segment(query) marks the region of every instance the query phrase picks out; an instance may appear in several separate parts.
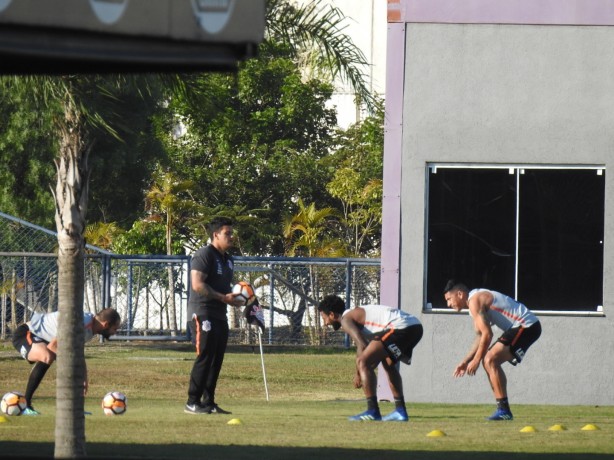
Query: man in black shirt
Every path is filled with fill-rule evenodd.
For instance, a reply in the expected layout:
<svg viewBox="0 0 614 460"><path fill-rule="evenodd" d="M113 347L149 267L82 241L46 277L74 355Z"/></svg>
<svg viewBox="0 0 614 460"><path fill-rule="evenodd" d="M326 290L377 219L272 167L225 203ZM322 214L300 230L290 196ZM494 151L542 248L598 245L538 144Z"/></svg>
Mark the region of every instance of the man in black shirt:
<svg viewBox="0 0 614 460"><path fill-rule="evenodd" d="M222 365L228 340L229 330L227 319L227 305L241 306L241 301L235 298L239 295L231 293L234 270L233 257L226 252L233 246L233 222L229 218L217 217L210 222L208 229L211 243L195 252L192 258L190 276L191 286L188 304L188 316L192 319L189 326L193 343L196 347L197 356L191 371L187 402L184 411L191 414L231 413L220 408L215 401L215 390Z"/></svg>

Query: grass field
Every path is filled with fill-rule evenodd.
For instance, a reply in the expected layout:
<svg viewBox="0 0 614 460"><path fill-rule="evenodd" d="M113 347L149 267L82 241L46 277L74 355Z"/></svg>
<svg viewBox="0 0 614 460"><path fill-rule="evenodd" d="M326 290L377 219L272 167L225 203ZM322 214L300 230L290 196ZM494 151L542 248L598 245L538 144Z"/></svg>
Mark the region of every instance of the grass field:
<svg viewBox="0 0 614 460"><path fill-rule="evenodd" d="M492 459L614 459L614 407L513 405L515 420L511 422L486 422L483 417L492 411L492 405L413 404L408 396L409 423L349 423L346 417L364 410L362 392L352 388L353 353L349 351L266 349L265 356L270 402L266 402L258 348L245 347L228 349L218 388L217 401L221 407L233 411L232 415L189 415L183 413L188 379L194 355L188 344L114 344L88 344L86 351L91 385L84 409L94 414L86 416L87 455L92 458L153 459L171 458L240 459L354 459L361 458L464 459L481 460ZM54 435L55 369L53 365L35 396L35 407L43 414L38 417L5 417L0 426L0 457L52 457ZM0 393L12 390L24 391L29 368L9 344L0 342ZM111 390L123 391L128 397L128 411L122 416L106 417L99 406L102 395ZM442 430L447 436L427 437L432 430ZM526 425L535 426L537 433L519 432ZM598 431L581 431L586 424L596 424ZM382 412L392 411L392 403L382 402ZM549 431L554 424L566 426L564 431ZM242 425L227 425L232 418L240 418Z"/></svg>

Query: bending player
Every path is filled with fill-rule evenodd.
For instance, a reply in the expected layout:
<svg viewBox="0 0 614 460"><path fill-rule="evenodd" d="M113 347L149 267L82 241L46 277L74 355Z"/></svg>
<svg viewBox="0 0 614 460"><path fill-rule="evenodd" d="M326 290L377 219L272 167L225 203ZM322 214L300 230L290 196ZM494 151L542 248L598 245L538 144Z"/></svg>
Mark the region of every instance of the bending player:
<svg viewBox="0 0 614 460"><path fill-rule="evenodd" d="M318 308L325 325L331 325L335 331L341 328L352 338L357 347L356 366L356 374L354 378L354 384L357 389L362 387L367 401L367 410L348 419L352 421L409 421L404 399L401 376L396 365L400 361L410 365L413 349L423 336L423 327L417 318L399 309L380 305L367 305L346 310L344 301L339 296L329 295L320 302ZM376 393L377 378L375 370L380 363L387 374L395 405L395 410L386 416L381 416Z"/></svg>
<svg viewBox="0 0 614 460"><path fill-rule="evenodd" d="M22 324L15 329L12 341L13 345L23 358L33 365L31 370L26 388L25 397L27 405L24 415L40 415L32 406L32 399L35 392L49 368L56 358L57 350L57 336L59 311L48 313L34 313L30 321ZM115 334L121 323L121 318L117 311L111 308L107 308L94 315L90 313L84 313L84 319L83 323L85 331L84 339L85 343L98 333L107 339ZM84 385L84 391L87 392L87 369Z"/></svg>
<svg viewBox="0 0 614 460"><path fill-rule="evenodd" d="M502 363L509 362L514 365L521 362L529 348L541 335L541 324L535 315L523 304L501 293L485 289L474 289L469 291L465 284L450 279L444 289L444 296L448 306L457 311L468 309L473 321L477 335L470 351L453 372L453 377L461 377L466 374L474 376L482 363L486 372L497 403L497 410L487 419L496 421L512 420L513 416L509 406L507 391L507 379L502 367ZM492 323L505 332L491 345L493 334L491 327Z"/></svg>

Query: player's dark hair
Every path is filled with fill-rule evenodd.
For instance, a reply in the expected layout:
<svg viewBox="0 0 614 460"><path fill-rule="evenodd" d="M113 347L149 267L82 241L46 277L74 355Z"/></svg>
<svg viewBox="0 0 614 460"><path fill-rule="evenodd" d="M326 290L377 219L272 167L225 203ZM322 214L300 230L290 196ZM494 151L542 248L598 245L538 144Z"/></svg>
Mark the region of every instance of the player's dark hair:
<svg viewBox="0 0 614 460"><path fill-rule="evenodd" d="M343 314L345 310L345 303L339 296L335 295L326 295L318 305L318 310L328 314L332 312L339 314Z"/></svg>
<svg viewBox="0 0 614 460"><path fill-rule="evenodd" d="M455 291L459 290L463 291L468 292L468 290L467 286L463 283L459 281L454 279L449 279L451 280L448 280L444 288L444 294L445 294L451 291Z"/></svg>
<svg viewBox="0 0 614 460"><path fill-rule="evenodd" d="M121 317L115 309L111 308L106 308L97 313L96 316L100 321L105 321L112 325L119 325L121 322Z"/></svg>
<svg viewBox="0 0 614 460"><path fill-rule="evenodd" d="M218 232L222 227L227 226L233 226L233 221L229 217L219 216L212 219L209 223L207 227L211 239L213 239L214 233Z"/></svg>

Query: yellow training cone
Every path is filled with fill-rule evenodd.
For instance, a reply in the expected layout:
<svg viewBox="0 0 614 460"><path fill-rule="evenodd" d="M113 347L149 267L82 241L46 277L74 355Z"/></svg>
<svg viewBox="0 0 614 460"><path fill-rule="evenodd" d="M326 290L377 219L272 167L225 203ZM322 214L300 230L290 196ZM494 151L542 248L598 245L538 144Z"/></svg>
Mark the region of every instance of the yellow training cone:
<svg viewBox="0 0 614 460"><path fill-rule="evenodd" d="M550 431L563 431L568 429L563 425L557 424L555 425L554 425L547 429Z"/></svg>
<svg viewBox="0 0 614 460"><path fill-rule="evenodd" d="M593 424L588 424L581 428L581 430L586 431L592 431L599 430L600 428Z"/></svg>
<svg viewBox="0 0 614 460"><path fill-rule="evenodd" d="M242 421L241 420L237 418L233 418L226 423L229 425L241 425L242 423Z"/></svg>
<svg viewBox="0 0 614 460"><path fill-rule="evenodd" d="M447 435L442 431L440 430L433 430L426 435L429 437L442 437Z"/></svg>
<svg viewBox="0 0 614 460"><path fill-rule="evenodd" d="M537 430L532 426L526 426L520 430L520 432L527 433L536 432Z"/></svg>

